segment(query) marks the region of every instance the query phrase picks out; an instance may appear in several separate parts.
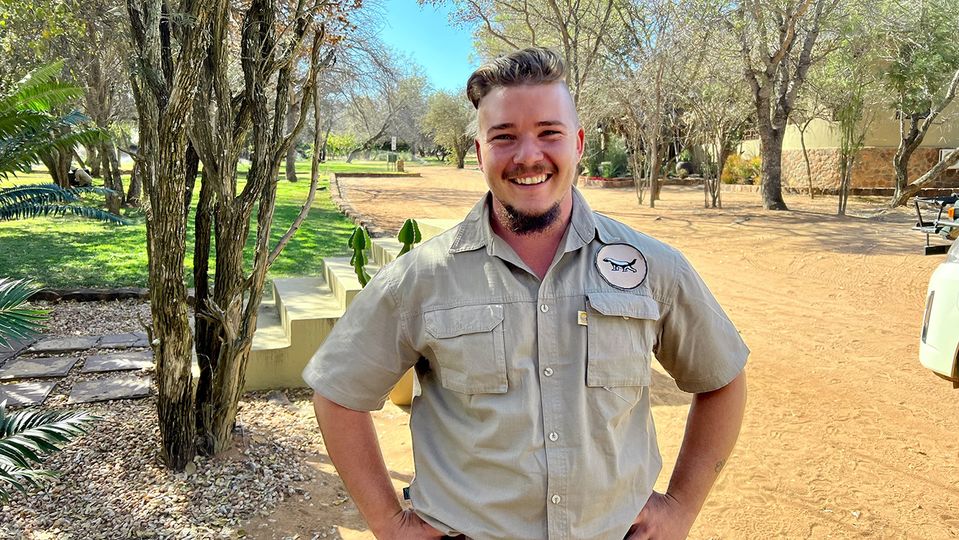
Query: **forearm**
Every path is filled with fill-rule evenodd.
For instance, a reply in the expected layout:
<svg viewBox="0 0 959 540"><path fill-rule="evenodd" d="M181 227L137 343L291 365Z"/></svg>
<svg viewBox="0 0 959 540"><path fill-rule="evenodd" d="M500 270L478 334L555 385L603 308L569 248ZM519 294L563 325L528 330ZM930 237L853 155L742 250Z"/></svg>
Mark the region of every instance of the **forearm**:
<svg viewBox="0 0 959 540"><path fill-rule="evenodd" d="M373 532L377 536L402 509L398 501L380 450L370 413L351 410L343 407L319 395L314 393L314 408L328 454L356 505Z"/></svg>
<svg viewBox="0 0 959 540"><path fill-rule="evenodd" d="M735 444L742 423L746 399L746 381L744 371L727 385L715 391L696 395L689 412L684 438L666 494L680 502L694 520L701 509L711 488L724 466Z"/></svg>

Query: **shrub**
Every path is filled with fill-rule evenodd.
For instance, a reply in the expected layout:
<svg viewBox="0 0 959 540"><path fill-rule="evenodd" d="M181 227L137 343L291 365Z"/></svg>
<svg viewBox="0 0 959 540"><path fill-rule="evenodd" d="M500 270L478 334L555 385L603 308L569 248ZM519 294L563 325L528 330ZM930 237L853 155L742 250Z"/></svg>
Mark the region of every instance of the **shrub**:
<svg viewBox="0 0 959 540"><path fill-rule="evenodd" d="M607 178L614 178L614 169L612 161L604 161L599 164L600 176Z"/></svg>
<svg viewBox="0 0 959 540"><path fill-rule="evenodd" d="M726 161L721 176L722 183L727 184L751 184L758 183L761 171L761 158L757 156L748 160L737 154L732 154Z"/></svg>

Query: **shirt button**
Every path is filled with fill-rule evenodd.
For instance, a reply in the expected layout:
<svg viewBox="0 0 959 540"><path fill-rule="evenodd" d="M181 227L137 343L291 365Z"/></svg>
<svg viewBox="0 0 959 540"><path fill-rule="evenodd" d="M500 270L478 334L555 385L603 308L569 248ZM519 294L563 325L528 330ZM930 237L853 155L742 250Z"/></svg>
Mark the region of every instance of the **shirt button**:
<svg viewBox="0 0 959 540"><path fill-rule="evenodd" d="M551 432L549 435L549 439L554 442L558 440L559 436L558 433L554 432Z"/></svg>
<svg viewBox="0 0 959 540"><path fill-rule="evenodd" d="M549 306L545 304L542 304L540 307L540 311L544 313L547 313L549 310Z"/></svg>
<svg viewBox="0 0 959 540"><path fill-rule="evenodd" d="M553 372L553 369L548 367L543 370L544 375L548 377L552 376Z"/></svg>
<svg viewBox="0 0 959 540"><path fill-rule="evenodd" d="M554 504L559 504L561 501L562 500L560 496L554 494L551 498L551 502Z"/></svg>

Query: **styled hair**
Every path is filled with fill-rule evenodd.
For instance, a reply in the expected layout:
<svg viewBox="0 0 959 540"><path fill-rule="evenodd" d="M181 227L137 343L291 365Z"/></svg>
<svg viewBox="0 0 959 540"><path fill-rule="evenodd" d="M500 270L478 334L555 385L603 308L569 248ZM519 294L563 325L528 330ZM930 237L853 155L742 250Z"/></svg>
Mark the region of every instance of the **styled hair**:
<svg viewBox="0 0 959 540"><path fill-rule="evenodd" d="M549 49L541 47L531 47L498 57L474 71L468 80L466 87L467 96L476 109L482 98L495 88L525 85L547 84L565 80L566 74L565 62L560 55Z"/></svg>

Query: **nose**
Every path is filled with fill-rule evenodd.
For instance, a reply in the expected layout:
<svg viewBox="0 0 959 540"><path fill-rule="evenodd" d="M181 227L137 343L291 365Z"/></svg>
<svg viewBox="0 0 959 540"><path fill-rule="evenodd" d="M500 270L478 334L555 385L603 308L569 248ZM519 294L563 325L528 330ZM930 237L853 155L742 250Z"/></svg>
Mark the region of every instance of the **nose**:
<svg viewBox="0 0 959 540"><path fill-rule="evenodd" d="M517 146L516 152L513 159L514 163L522 165L533 165L541 162L543 158L543 154L538 141L536 137L521 137Z"/></svg>

